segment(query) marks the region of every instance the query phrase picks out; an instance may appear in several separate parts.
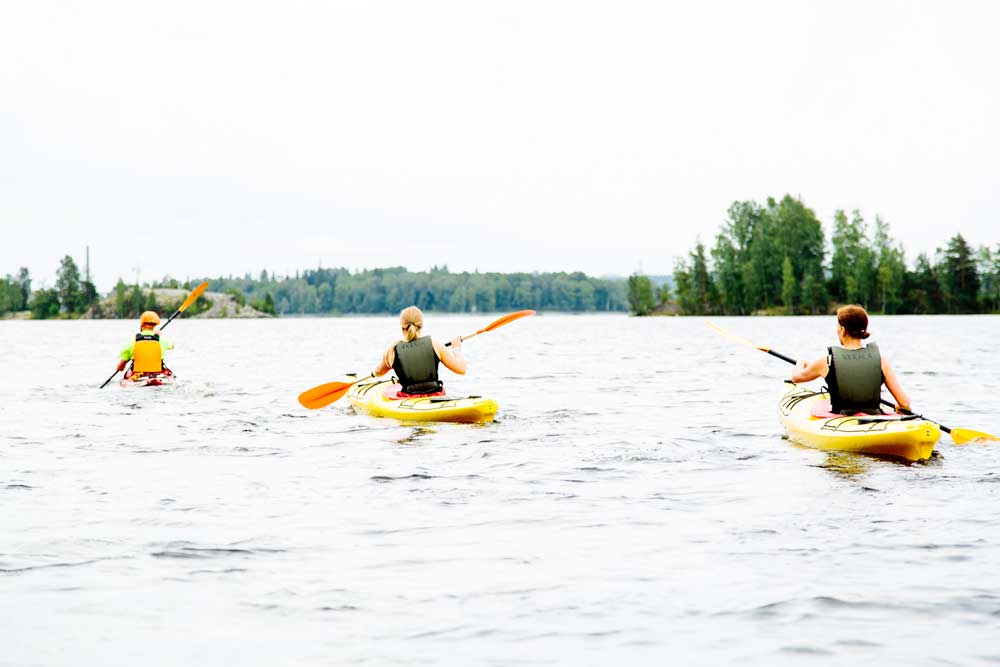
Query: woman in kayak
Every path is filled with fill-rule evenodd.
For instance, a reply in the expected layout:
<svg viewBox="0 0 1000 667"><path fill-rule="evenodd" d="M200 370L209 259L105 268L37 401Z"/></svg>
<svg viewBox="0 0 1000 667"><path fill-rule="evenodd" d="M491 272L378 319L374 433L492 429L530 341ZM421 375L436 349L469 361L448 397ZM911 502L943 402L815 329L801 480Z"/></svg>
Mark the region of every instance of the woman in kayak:
<svg viewBox="0 0 1000 667"><path fill-rule="evenodd" d="M171 375L171 371L163 364L163 357L166 351L173 349L173 343L160 337L159 333L155 331L155 327L161 322L157 313L153 311L144 311L140 317L140 331L130 343L121 351L118 371L124 370L129 361L132 360L132 368L126 379L134 375L166 373Z"/></svg>
<svg viewBox="0 0 1000 667"><path fill-rule="evenodd" d="M868 338L868 314L861 306L850 305L837 309L837 333L840 345L829 347L827 355L811 362L799 361L799 368L792 378L794 383L803 383L822 377L826 379L831 399L831 412L840 414L880 413L881 388L884 383L895 399L897 411L909 412L911 408L910 400L889 363L880 353L878 346L874 343L865 344L861 341Z"/></svg>
<svg viewBox="0 0 1000 667"><path fill-rule="evenodd" d="M450 349L440 342L434 341L428 336L420 336L423 323L422 311L415 306L410 306L399 313L403 339L389 347L372 374L379 376L393 370L401 386L400 395L424 395L441 393L444 385L438 378L438 363L442 363L450 370L458 374L465 374L468 364L461 351L461 336L451 340Z"/></svg>

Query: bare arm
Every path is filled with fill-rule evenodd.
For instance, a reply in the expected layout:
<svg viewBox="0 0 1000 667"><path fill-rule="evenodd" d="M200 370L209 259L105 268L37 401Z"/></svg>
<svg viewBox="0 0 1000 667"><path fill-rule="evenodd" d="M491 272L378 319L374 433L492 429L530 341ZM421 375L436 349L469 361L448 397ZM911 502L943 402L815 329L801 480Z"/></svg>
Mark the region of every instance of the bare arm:
<svg viewBox="0 0 1000 667"><path fill-rule="evenodd" d="M461 347L462 341L461 337L456 337L451 342L450 348L436 341L432 342L439 359L450 370L460 375L465 374L468 368L468 364L461 351Z"/></svg>
<svg viewBox="0 0 1000 667"><path fill-rule="evenodd" d="M383 355L373 372L373 376L377 377L381 376L391 370L395 355L394 352L395 345L389 347L387 351Z"/></svg>
<svg viewBox="0 0 1000 667"><path fill-rule="evenodd" d="M829 371L829 369L826 358L822 357L811 362L800 361L797 367L799 369L792 375L792 381L797 384L811 381L821 377L826 377Z"/></svg>
<svg viewBox="0 0 1000 667"><path fill-rule="evenodd" d="M904 391L898 378L885 356L881 357L881 366L885 384L896 401L897 408L907 411L911 411L911 403L908 394Z"/></svg>

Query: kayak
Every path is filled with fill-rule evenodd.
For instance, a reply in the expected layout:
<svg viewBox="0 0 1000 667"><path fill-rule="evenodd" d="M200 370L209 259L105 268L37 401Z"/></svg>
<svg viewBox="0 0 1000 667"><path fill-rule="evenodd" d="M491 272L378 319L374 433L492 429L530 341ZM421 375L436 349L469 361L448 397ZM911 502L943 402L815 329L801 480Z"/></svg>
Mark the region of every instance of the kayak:
<svg viewBox="0 0 1000 667"><path fill-rule="evenodd" d="M128 371L124 377L119 381L120 386L128 388L135 387L144 387L161 386L173 384L175 380L173 373L169 371L158 373L135 373Z"/></svg>
<svg viewBox="0 0 1000 667"><path fill-rule="evenodd" d="M494 400L477 396L465 396L461 397L442 395L420 396L398 396L401 386L390 381L372 379L358 383L352 387L348 394L351 404L358 413L364 412L377 417L388 417L411 422L415 421L424 422L429 421L471 423L483 423L492 421L498 408L497 404Z"/></svg>
<svg viewBox="0 0 1000 667"><path fill-rule="evenodd" d="M779 416L789 440L804 446L824 450L832 450L898 458L913 461L929 459L941 434L940 426L912 415L893 414L844 416L831 413L828 392L818 392L795 385L784 389L779 404Z"/></svg>

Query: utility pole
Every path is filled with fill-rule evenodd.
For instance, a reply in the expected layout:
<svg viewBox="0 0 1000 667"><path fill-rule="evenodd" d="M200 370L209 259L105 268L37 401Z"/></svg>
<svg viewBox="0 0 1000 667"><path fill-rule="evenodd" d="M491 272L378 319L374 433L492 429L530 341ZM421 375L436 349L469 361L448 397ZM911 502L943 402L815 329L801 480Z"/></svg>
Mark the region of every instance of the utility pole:
<svg viewBox="0 0 1000 667"><path fill-rule="evenodd" d="M89 255L89 244L86 247L85 273L85 278L86 282L91 282L90 266Z"/></svg>

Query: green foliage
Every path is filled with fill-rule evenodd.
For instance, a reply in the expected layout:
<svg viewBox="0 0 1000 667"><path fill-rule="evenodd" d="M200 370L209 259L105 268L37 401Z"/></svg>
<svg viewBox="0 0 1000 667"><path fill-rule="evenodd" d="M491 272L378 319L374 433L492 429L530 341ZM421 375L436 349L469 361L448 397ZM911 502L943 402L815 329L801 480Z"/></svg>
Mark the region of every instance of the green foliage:
<svg viewBox="0 0 1000 667"><path fill-rule="evenodd" d="M802 281L800 303L801 301L801 311L810 314L820 314L826 312L828 303L828 295L823 274L823 265L815 265L810 267Z"/></svg>
<svg viewBox="0 0 1000 667"><path fill-rule="evenodd" d="M224 293L232 297L235 302L241 307L246 305L246 295L240 290L233 288L227 288Z"/></svg>
<svg viewBox="0 0 1000 667"><path fill-rule="evenodd" d="M267 292L262 300L255 301L250 305L258 311L266 314L275 315L276 313L274 300L271 293ZM266 276L266 272L263 272Z"/></svg>
<svg viewBox="0 0 1000 667"><path fill-rule="evenodd" d="M425 272L411 272L400 266L353 272L343 268L307 270L296 277L280 277L263 270L256 279L250 276L209 279L210 289L216 291L236 290L244 294L247 301L263 312L270 293L270 305L277 314L351 313L367 314L396 313L414 303L423 310L455 312L502 312L524 309L572 311L624 311L628 307L625 282L592 278L580 273L450 273L446 267L435 267Z"/></svg>
<svg viewBox="0 0 1000 667"><path fill-rule="evenodd" d="M115 314L119 319L123 319L129 316L129 307L127 299L127 286L121 278L119 278L114 289L114 310Z"/></svg>
<svg viewBox="0 0 1000 667"><path fill-rule="evenodd" d="M656 299L658 304L663 304L670 301L672 297L670 284L665 282L659 286L656 291Z"/></svg>
<svg viewBox="0 0 1000 667"><path fill-rule="evenodd" d="M189 289L186 285L182 285L178 280L168 275L153 283L151 287L158 288L166 288L177 289L183 287Z"/></svg>
<svg viewBox="0 0 1000 667"><path fill-rule="evenodd" d="M713 279L708 268L704 245L699 241L687 259L678 259L675 265L674 280L678 303L682 312L686 314L709 314L719 310L719 296Z"/></svg>
<svg viewBox="0 0 1000 667"><path fill-rule="evenodd" d="M977 254L977 270L980 276L980 305L982 310L986 312L1000 312L1000 243L994 252L987 246L981 247Z"/></svg>
<svg viewBox="0 0 1000 667"><path fill-rule="evenodd" d="M81 307L82 302L81 297L80 273L78 268L71 256L67 255L62 259L58 270L55 289L58 293L58 297L62 310L69 313L75 313L82 312Z"/></svg>
<svg viewBox="0 0 1000 667"><path fill-rule="evenodd" d="M786 315L793 315L796 311L796 295L799 290L796 281L792 264L789 257L785 255L782 266L782 299L785 309Z"/></svg>
<svg viewBox="0 0 1000 667"><path fill-rule="evenodd" d="M906 286L905 294L906 312L922 314L941 312L943 305L943 298L935 270L926 254L922 253L916 258L914 270L906 274L904 282Z"/></svg>
<svg viewBox="0 0 1000 667"><path fill-rule="evenodd" d="M83 280L80 285L80 293L77 312L82 313L92 306L99 302L99 295L95 286L91 281Z"/></svg>
<svg viewBox="0 0 1000 667"><path fill-rule="evenodd" d="M5 313L22 311L28 308L28 302L31 296L30 286L31 280L27 269L22 266L17 275L6 275L0 282L0 316Z"/></svg>
<svg viewBox="0 0 1000 667"><path fill-rule="evenodd" d="M212 308L214 302L203 294L202 294L189 306L185 312L185 315L189 317L202 313ZM189 289L193 289L196 285L192 284Z"/></svg>
<svg viewBox="0 0 1000 667"><path fill-rule="evenodd" d="M946 312L953 313L971 313L978 312L980 284L978 268L971 248L960 233L949 240L945 249L938 249L938 276Z"/></svg>
<svg viewBox="0 0 1000 667"><path fill-rule="evenodd" d="M912 271L907 270L903 246L891 237L889 225L877 215L870 226L856 209L849 218L841 209L834 213L831 243L833 251L827 268L823 227L813 212L798 200L787 195L779 201L771 198L762 206L752 201L735 202L729 207L726 221L716 237L706 280L704 254L699 242L686 258L677 260L675 268L676 298L682 314L715 313L741 315L756 312L823 313L829 310L829 301L858 303L872 311L890 313L972 312L1000 310L1000 245L995 254L985 247L974 252L959 234L950 239L946 248L938 250L936 264L925 255L918 256Z"/></svg>
<svg viewBox="0 0 1000 667"><path fill-rule="evenodd" d="M136 318L140 316L143 311L150 310L158 312L161 308L151 287L145 294L138 284L128 287L120 277L114 289L114 300L113 311L116 317L123 319Z"/></svg>
<svg viewBox="0 0 1000 667"><path fill-rule="evenodd" d="M693 296L698 314L709 314L714 312L718 297L714 282L709 272L704 245L699 241L691 255L691 275Z"/></svg>
<svg viewBox="0 0 1000 667"><path fill-rule="evenodd" d="M627 298L631 312L636 315L641 316L647 315L655 308L656 304L654 297L654 292L652 283L648 277L643 275L633 274L627 279Z"/></svg>
<svg viewBox="0 0 1000 667"><path fill-rule="evenodd" d="M877 301L881 304L883 312L890 314L898 313L904 307L903 295L906 273L904 253L901 245L895 244L890 237L888 225L879 216L875 217L875 251L877 255L876 288Z"/></svg>
<svg viewBox="0 0 1000 667"><path fill-rule="evenodd" d="M34 319L46 319L59 316L60 310L60 296L58 290L54 289L43 289L35 292L28 305L31 311L31 317Z"/></svg>

